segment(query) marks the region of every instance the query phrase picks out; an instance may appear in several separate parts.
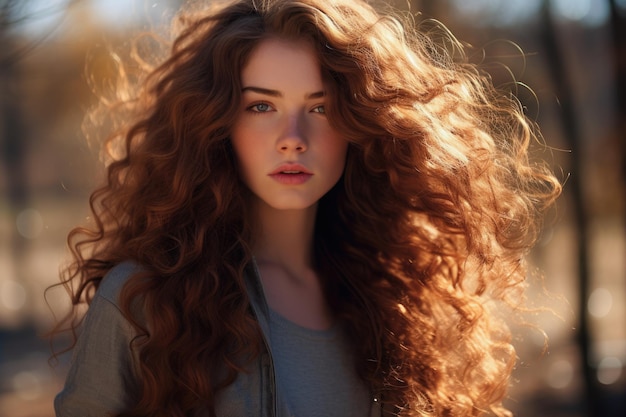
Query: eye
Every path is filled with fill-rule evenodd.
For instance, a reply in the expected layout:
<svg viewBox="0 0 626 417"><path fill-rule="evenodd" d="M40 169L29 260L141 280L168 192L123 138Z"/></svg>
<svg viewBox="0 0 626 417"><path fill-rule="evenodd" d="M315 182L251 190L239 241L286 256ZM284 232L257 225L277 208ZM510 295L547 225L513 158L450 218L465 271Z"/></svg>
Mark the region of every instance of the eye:
<svg viewBox="0 0 626 417"><path fill-rule="evenodd" d="M312 109L312 112L316 113L325 114L325 107L323 105L319 105Z"/></svg>
<svg viewBox="0 0 626 417"><path fill-rule="evenodd" d="M247 110L258 113L263 113L268 112L273 110L273 109L269 104L265 103L258 103L248 107Z"/></svg>

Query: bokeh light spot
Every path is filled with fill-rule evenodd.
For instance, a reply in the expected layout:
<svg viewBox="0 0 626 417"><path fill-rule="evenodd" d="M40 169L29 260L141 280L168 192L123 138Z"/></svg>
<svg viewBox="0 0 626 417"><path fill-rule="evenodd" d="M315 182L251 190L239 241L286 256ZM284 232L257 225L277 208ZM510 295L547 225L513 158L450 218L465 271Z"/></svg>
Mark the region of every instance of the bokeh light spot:
<svg viewBox="0 0 626 417"><path fill-rule="evenodd" d="M562 389L567 387L571 382L574 376L574 372L572 364L567 360L558 360L552 363L549 368L546 375L548 385L556 389Z"/></svg>
<svg viewBox="0 0 626 417"><path fill-rule="evenodd" d="M591 6L591 0L551 0L549 4L550 4L552 12L558 17L573 21L581 20L584 17L589 13Z"/></svg>
<svg viewBox="0 0 626 417"><path fill-rule="evenodd" d="M44 229L44 223L43 218L38 210L32 209L26 209L18 214L16 221L16 226L18 231L20 235L28 239L35 239L41 234Z"/></svg>
<svg viewBox="0 0 626 417"><path fill-rule="evenodd" d="M608 0L550 0L551 12L558 18L581 23L585 25L594 27L602 25L608 20L610 12Z"/></svg>
<svg viewBox="0 0 626 417"><path fill-rule="evenodd" d="M604 357L598 365L597 374L597 378L600 383L607 385L613 384L621 377L623 365L619 358L613 357Z"/></svg>
<svg viewBox="0 0 626 417"><path fill-rule="evenodd" d="M535 19L541 7L541 0L453 0L453 4L456 9L458 14L473 21L474 25L479 26L492 26L499 27L519 24Z"/></svg>
<svg viewBox="0 0 626 417"><path fill-rule="evenodd" d="M26 292L23 286L18 282L11 280L0 281L0 303L5 309L14 311L22 309L26 302Z"/></svg>
<svg viewBox="0 0 626 417"><path fill-rule="evenodd" d="M613 298L611 292L604 288L598 288L593 291L589 297L587 305L588 313L597 318L602 318L607 316L610 312L612 308L613 302Z"/></svg>
<svg viewBox="0 0 626 417"><path fill-rule="evenodd" d="M19 397L25 400L36 400L42 393L42 382L40 376L34 372L28 371L23 371L15 375L12 380L13 389Z"/></svg>

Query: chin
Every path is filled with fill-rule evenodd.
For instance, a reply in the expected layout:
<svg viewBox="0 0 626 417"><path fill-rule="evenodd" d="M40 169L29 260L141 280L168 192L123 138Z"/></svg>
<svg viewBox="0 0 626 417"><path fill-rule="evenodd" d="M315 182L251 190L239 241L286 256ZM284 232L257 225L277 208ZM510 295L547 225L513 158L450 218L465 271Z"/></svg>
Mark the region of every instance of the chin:
<svg viewBox="0 0 626 417"><path fill-rule="evenodd" d="M281 204L271 205L269 206L276 210L287 211L293 211L306 210L311 208L315 206L316 202L311 204Z"/></svg>
<svg viewBox="0 0 626 417"><path fill-rule="evenodd" d="M309 209L317 205L318 200L309 201L305 200L292 200L290 201L264 201L267 205L276 210L283 210L285 211L290 210L294 211L299 210L304 210Z"/></svg>

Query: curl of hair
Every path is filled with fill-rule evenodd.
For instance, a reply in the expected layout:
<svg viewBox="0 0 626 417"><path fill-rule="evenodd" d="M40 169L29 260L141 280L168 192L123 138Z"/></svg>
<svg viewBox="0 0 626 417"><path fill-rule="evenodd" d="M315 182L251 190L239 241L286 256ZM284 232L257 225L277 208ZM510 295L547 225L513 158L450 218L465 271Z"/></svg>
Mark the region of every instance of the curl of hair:
<svg viewBox="0 0 626 417"><path fill-rule="evenodd" d="M529 145L541 137L515 98L494 88L488 77L466 61L461 45L441 25L436 36L407 20L380 14L364 2L335 0L244 0L179 15L180 28L167 59L148 74L137 94L120 91L124 117L133 116L106 141L111 151L106 183L90 196L94 225L73 230L69 238L75 261L64 273L75 308L90 301L104 274L114 265L129 258L146 267L144 272L130 278L121 295L124 312L137 328L142 395L124 416L183 416L202 409L213 410L215 394L246 368L241 358L255 358L261 348L259 331L250 313L241 275L251 259L251 229L246 211L248 195L239 178L228 136L239 107L241 87L238 75L256 44L270 36L309 40L315 46L328 92L327 117L350 143L345 172L339 183L320 201L315 239L316 263L331 305L354 342L359 374L379 397L389 414L453 416L511 415L502 404L515 360L510 330L496 308L523 304L526 270L523 258L536 239L543 213L560 192L560 185L547 168L528 159ZM145 324L132 314L131 304L140 301L145 312Z"/></svg>

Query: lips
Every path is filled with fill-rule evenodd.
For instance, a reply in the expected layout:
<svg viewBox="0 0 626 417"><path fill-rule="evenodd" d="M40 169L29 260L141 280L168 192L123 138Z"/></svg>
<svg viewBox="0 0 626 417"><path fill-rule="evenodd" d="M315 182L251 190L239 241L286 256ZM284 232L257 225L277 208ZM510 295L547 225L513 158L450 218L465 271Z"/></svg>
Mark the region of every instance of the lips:
<svg viewBox="0 0 626 417"><path fill-rule="evenodd" d="M268 174L271 178L280 183L286 185L298 185L307 182L313 175L313 173L300 164L295 164L287 163L279 166Z"/></svg>
<svg viewBox="0 0 626 417"><path fill-rule="evenodd" d="M272 171L269 175L286 174L304 174L311 175L313 174L302 165L294 163L288 163L286 164L282 164Z"/></svg>

